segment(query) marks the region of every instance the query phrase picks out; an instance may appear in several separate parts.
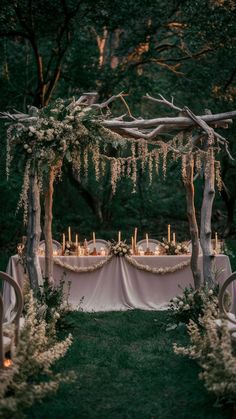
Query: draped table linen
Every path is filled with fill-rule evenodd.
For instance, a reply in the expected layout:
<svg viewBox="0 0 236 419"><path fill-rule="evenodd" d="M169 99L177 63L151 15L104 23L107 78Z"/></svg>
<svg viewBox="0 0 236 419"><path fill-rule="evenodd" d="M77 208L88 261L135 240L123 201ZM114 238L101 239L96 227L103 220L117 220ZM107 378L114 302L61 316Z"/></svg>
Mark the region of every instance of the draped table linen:
<svg viewBox="0 0 236 419"><path fill-rule="evenodd" d="M171 298L177 295L181 295L183 288L193 283L192 273L189 266L175 272L162 275L143 271L133 266L123 257L115 256L101 268L92 272L80 273L69 270L54 263L54 279L56 284L59 284L60 279L65 279L65 286L70 280L71 284L69 298L69 302L75 309L79 309L90 312L95 311L116 311L131 309L156 310L165 309ZM133 257L138 263L152 267L158 268L172 267L185 261L190 260L190 255L166 256L137 256ZM72 266L85 267L94 265L106 259L104 256L62 256L57 258L65 264ZM215 259L216 263L216 272L218 272L218 282L223 283L231 273L231 268L229 258L225 255L217 255ZM17 255L10 258L7 269L7 271L21 286L23 279L23 268L18 259ZM9 288L4 289L4 301L9 313L14 300L14 296ZM231 312L236 312L236 283L231 286L232 304ZM42 272L44 273L44 257L39 257ZM200 257L200 264L202 267L202 257Z"/></svg>

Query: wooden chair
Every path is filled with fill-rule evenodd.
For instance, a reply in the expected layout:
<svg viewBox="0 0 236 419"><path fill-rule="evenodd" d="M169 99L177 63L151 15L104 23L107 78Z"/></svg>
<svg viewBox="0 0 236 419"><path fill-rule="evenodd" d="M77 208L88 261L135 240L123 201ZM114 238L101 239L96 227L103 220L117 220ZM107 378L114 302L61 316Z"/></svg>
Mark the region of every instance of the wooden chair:
<svg viewBox="0 0 236 419"><path fill-rule="evenodd" d="M223 315L223 317L227 320L228 324L228 328L231 335L231 339L236 342L236 318L234 314L228 311L229 307L226 307L227 297L227 289L236 279L236 272L234 272L230 277L226 279L226 280L221 287L219 295L219 307L220 311ZM221 321L222 320L218 319L216 321L219 327L220 325L221 327Z"/></svg>
<svg viewBox="0 0 236 419"><path fill-rule="evenodd" d="M6 281L14 290L15 294L15 304L11 312L11 318L6 322L4 322L4 306L2 296L0 292L0 368L4 367L3 366L5 353L9 351L11 346L11 339L4 335L4 328L10 324L14 323L15 327L15 331L14 344L16 345L18 344L20 324L20 318L22 313L23 307L23 297L21 289L17 282L9 275L4 272L0 272L0 283L1 281L3 286Z"/></svg>

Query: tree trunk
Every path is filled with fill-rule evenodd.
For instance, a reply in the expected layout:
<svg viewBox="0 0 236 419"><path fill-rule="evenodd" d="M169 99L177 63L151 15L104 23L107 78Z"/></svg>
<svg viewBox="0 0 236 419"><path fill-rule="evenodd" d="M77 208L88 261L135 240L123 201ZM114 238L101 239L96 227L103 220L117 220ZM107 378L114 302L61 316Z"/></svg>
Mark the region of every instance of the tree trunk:
<svg viewBox="0 0 236 419"><path fill-rule="evenodd" d="M199 267L199 263L198 259L199 253L199 234L194 201L194 183L193 179L194 175L194 161L191 155L188 158L186 168L186 177L184 180L184 184L186 192L187 210L187 214L189 223L190 235L192 244L191 267L192 272L194 280L195 290L201 286L201 271Z"/></svg>
<svg viewBox="0 0 236 419"><path fill-rule="evenodd" d="M48 183L48 188L45 194L44 203L45 214L44 223L45 248L45 276L49 281L53 282L53 253L52 230L52 225L53 213L52 215L53 198L54 186L53 188L55 173L55 167L50 168Z"/></svg>
<svg viewBox="0 0 236 419"><path fill-rule="evenodd" d="M200 237L201 245L203 253L203 268L204 284L212 286L214 282L214 270L215 258L214 253L212 248L211 237L211 223L212 209L215 193L215 189L214 185L215 181L214 156L213 149L208 149L207 155L205 159L204 188L203 198L201 210L201 230Z"/></svg>
<svg viewBox="0 0 236 419"><path fill-rule="evenodd" d="M27 269L29 277L30 284L33 289L38 289L39 285L43 283L41 270L38 257L38 248L41 234L40 217L41 212L40 203L40 193L38 183L37 174L30 174L29 187L29 191L28 195L29 199L29 207L27 235L27 246L26 253Z"/></svg>

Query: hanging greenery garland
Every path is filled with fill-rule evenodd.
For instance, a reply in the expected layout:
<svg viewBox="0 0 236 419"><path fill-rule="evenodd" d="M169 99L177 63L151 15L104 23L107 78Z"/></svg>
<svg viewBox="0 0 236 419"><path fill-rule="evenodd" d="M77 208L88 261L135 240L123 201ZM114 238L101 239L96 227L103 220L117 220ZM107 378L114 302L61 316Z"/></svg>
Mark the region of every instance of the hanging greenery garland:
<svg viewBox="0 0 236 419"><path fill-rule="evenodd" d="M76 173L78 180L82 177L87 182L90 164L92 161L96 181L99 182L109 169L112 193L115 194L118 181L123 177L130 178L133 185L133 192L136 192L137 174L139 169L143 172L147 170L150 185L153 180L153 171L155 167L155 174L159 175L159 167L161 163L163 176L166 177L168 152L174 161L181 159L182 169L182 178L186 179L186 172L187 156L190 151L194 159L196 173L201 174L203 166L206 174L214 163L217 188L222 189L222 183L220 171L220 162L215 159L216 148L213 144L207 152L197 148L193 150L191 134L184 137L183 131L167 142L158 139L150 140L127 138L101 125L104 118L99 109L79 104L75 99L71 101L58 99L55 103L40 110L33 107L29 108L29 117L20 122L12 122L7 131L7 147L6 170L7 176L9 176L11 163L16 150L20 150L20 155L24 155L24 171L23 184L18 206L24 208L24 221L27 222L27 196L29 185L29 173L37 173L41 191L47 185L49 172L51 167L58 167L58 163L65 159L72 164L72 168ZM118 157L109 156L110 146L114 149L119 150ZM61 169L57 171L57 176L61 176Z"/></svg>

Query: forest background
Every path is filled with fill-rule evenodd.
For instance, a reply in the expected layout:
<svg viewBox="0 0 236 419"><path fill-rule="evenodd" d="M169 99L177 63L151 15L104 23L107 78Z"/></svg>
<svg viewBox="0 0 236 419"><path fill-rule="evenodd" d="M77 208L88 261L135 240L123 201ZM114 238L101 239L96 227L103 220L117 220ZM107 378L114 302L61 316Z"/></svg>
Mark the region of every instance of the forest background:
<svg viewBox="0 0 236 419"><path fill-rule="evenodd" d="M76 0L0 0L0 111L17 109L26 113L29 106L44 107L58 97L67 98L78 97L85 92L97 92L99 102L123 91L126 95L126 100L134 116L153 117L168 115L170 111L157 104L142 99L146 92L155 97L162 93L167 98L174 96L176 104L181 107L187 105L195 114L218 113L236 109L236 0L152 0ZM109 173L99 184L95 181L93 164L89 171L88 181L75 179L69 164L63 168L62 178L55 186L53 230L53 238L61 241L62 234L70 225L74 233L78 233L81 241L91 238L92 231L96 231L98 237L106 239L117 239L117 231L122 230L122 238L129 241L134 228L138 226L140 239L148 232L151 237L161 240L167 233L167 224L171 224L179 240L189 239L184 186L181 179L181 168L178 162L169 161L166 179L161 175L154 177L150 185L148 173L138 173L136 193L132 193L131 181L127 178L120 181L115 196L112 195ZM23 174L20 155L18 163L13 166L8 182L6 178L6 125L2 122L0 126L0 269L5 270L9 256L15 253L17 244L26 232L21 211L15 213L20 194ZM223 187L221 192L217 191L213 210L212 227L222 237L227 237L228 248L234 250L236 233L235 216L236 186L236 161L229 161L227 155L221 155ZM222 133L229 140L231 153L236 158L236 127L235 123ZM202 179L196 179L196 205L198 220L200 216L202 190ZM112 113L123 113L122 104L113 103ZM117 156L118 149L112 148L111 155Z"/></svg>

